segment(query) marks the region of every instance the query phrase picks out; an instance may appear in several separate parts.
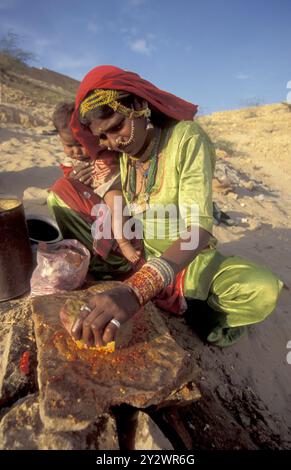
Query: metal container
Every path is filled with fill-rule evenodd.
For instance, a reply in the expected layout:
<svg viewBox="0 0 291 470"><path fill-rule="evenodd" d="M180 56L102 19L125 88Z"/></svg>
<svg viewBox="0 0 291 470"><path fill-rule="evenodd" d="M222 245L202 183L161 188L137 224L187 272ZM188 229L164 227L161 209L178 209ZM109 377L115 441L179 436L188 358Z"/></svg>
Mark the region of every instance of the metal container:
<svg viewBox="0 0 291 470"><path fill-rule="evenodd" d="M23 205L21 201L16 198L8 198L0 197L0 301L11 299L19 296L30 290L30 279L32 274L33 264L32 252L25 218Z"/></svg>
<svg viewBox="0 0 291 470"><path fill-rule="evenodd" d="M32 245L37 244L40 242L50 243L54 243L58 242L62 240L62 236L56 222L50 218L46 216L37 214L27 214L26 219L28 230L29 238Z"/></svg>

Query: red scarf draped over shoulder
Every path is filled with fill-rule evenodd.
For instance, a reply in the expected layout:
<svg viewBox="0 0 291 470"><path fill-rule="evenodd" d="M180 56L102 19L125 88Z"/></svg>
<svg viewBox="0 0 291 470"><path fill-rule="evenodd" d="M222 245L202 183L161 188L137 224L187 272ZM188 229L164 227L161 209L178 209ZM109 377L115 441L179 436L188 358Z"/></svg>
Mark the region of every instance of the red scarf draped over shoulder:
<svg viewBox="0 0 291 470"><path fill-rule="evenodd" d="M149 103L151 109L161 112L168 117L179 121L184 120L192 120L197 111L198 106L184 100L158 88L154 85L140 77L138 74L124 70L114 66L105 65L95 67L85 76L80 85L76 95L75 108L71 121L71 126L74 134L77 139L87 150L91 158L95 158L97 152L99 158L106 157L107 151L98 152L99 140L93 136L89 129L81 125L78 118L80 104L91 90L98 89L112 89L126 91L144 99Z"/></svg>

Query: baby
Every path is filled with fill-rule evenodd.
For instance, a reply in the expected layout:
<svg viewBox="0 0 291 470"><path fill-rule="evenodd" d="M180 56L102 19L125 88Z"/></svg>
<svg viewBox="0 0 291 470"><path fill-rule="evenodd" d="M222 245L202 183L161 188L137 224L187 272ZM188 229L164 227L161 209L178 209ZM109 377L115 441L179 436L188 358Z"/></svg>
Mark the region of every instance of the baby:
<svg viewBox="0 0 291 470"><path fill-rule="evenodd" d="M112 231L122 253L130 262L134 264L138 262L141 256L141 252L133 247L130 242L124 237L122 229L127 219L123 214L125 203L122 193L120 178L119 165L118 161L114 153L105 160L96 158L93 162L86 152L86 150L75 138L70 127L70 122L72 114L74 110L74 102L70 103L62 103L57 106L53 115L53 123L57 131L64 148L64 151L67 157L61 166L66 177L76 179L93 189L95 193L101 197L109 208L111 212ZM114 200L117 195L122 201L122 211L121 218L114 214Z"/></svg>

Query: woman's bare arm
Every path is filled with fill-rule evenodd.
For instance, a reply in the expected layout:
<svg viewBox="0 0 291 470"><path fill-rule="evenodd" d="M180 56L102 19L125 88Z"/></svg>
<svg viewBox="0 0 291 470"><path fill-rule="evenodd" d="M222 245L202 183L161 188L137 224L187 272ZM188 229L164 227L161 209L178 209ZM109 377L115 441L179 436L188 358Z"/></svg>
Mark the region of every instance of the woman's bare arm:
<svg viewBox="0 0 291 470"><path fill-rule="evenodd" d="M189 234L189 238L179 238L160 256L170 264L174 271L175 276L176 275L191 263L200 252L208 246L210 235L211 234L201 227L190 227L186 230ZM195 248L192 248L194 244ZM195 244L195 239L197 241Z"/></svg>

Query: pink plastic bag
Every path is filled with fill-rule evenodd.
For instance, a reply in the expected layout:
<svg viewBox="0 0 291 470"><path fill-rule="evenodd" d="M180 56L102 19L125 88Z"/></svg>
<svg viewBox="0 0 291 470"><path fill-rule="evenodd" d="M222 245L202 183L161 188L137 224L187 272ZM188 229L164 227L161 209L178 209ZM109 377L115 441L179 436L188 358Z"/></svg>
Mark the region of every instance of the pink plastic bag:
<svg viewBox="0 0 291 470"><path fill-rule="evenodd" d="M37 266L34 271L31 280L31 296L51 294L54 293L60 293L73 290L78 288L84 283L88 270L90 259L90 253L88 249L77 240L69 239L50 244L43 243L39 243L37 251Z"/></svg>

